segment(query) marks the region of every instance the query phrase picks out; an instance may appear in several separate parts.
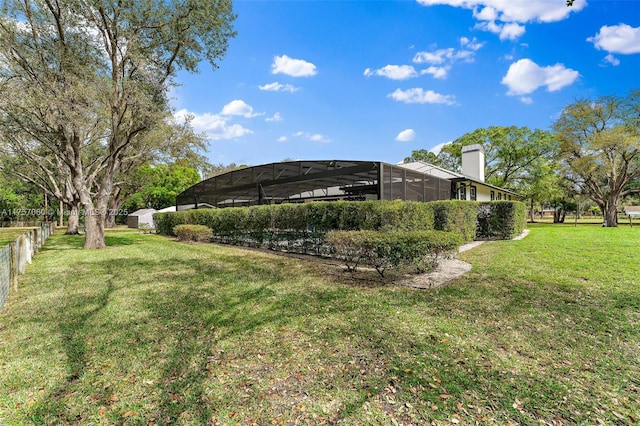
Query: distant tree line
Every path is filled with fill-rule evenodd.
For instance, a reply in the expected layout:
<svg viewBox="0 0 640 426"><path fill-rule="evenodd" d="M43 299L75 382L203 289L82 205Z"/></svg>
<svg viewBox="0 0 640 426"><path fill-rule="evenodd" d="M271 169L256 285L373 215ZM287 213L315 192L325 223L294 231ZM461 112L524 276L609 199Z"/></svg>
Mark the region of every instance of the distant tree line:
<svg viewBox="0 0 640 426"><path fill-rule="evenodd" d="M631 90L627 96L605 96L595 99L583 99L566 106L552 127L552 131L532 130L526 127L507 127L495 126L470 132L443 146L437 154L424 149L416 150L404 162L423 161L455 171L460 171L462 147L473 144L482 144L485 150L486 168L485 174L487 183L506 188L522 194L530 205L531 219L534 220L535 206L550 206L557 210L556 220L561 222L567 210L581 211L580 206L586 206L588 200L595 204L603 214L603 225L607 227L617 227L617 213L622 202L637 203L640 192L640 90Z"/></svg>

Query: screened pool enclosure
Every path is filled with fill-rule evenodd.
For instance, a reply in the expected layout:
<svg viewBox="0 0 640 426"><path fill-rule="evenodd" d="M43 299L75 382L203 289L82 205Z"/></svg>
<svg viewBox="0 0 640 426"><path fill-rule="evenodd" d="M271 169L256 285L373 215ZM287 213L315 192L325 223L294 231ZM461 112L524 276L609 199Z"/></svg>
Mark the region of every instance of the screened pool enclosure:
<svg viewBox="0 0 640 426"><path fill-rule="evenodd" d="M233 171L207 179L187 189L177 196L177 210L208 207L236 207L266 204L297 203L322 200L327 201L348 200L353 201L376 200L385 200L430 201L451 199L452 187L451 181L425 173L382 162L331 160L317 161L289 161L255 166Z"/></svg>

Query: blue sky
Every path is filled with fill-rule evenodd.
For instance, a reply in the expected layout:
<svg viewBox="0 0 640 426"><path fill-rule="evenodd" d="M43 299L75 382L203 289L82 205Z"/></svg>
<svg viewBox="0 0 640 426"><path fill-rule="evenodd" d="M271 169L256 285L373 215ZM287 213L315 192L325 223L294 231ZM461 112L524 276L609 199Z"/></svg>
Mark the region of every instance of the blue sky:
<svg viewBox="0 0 640 426"><path fill-rule="evenodd" d="M614 94L623 95L640 86L640 1L576 0L571 9L562 0L283 1L235 1L237 37L230 41L228 52L215 72L204 62L198 75L178 74L179 86L171 94L177 116L193 115L193 127L209 137L207 157L214 163L259 164L291 159L345 159L399 162L416 149L432 149L476 129L496 125L549 129L565 105L581 98Z"/></svg>

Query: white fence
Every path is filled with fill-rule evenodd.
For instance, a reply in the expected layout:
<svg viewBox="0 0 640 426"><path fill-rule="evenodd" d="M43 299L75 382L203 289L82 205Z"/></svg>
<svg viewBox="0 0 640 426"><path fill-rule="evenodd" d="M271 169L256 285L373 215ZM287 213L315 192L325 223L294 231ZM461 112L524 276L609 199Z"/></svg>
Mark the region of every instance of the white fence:
<svg viewBox="0 0 640 426"><path fill-rule="evenodd" d="M33 256L37 253L49 236L54 233L55 227L55 223L48 223L27 231L5 246L0 248L0 311L9 295L12 286L17 291L18 275L25 273L26 265L31 263Z"/></svg>

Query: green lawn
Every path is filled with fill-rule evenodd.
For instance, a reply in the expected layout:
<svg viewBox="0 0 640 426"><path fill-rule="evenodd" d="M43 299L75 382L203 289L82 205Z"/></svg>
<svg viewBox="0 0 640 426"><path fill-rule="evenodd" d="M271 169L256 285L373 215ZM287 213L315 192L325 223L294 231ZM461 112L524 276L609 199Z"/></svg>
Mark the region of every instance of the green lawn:
<svg viewBox="0 0 640 426"><path fill-rule="evenodd" d="M16 240L17 237L34 228L32 227L25 227L21 228L0 228L0 248L11 242Z"/></svg>
<svg viewBox="0 0 640 426"><path fill-rule="evenodd" d="M475 268L459 281L439 289L421 290L362 282L354 283L328 271L322 264L236 248L178 243L162 236L120 231L108 233L109 248L101 251L82 251L83 237L55 235L39 253L0 314L0 424L338 424L604 424L631 424L640 421L640 227L607 229L596 226L532 224L530 236L520 241L489 242L460 256Z"/></svg>

